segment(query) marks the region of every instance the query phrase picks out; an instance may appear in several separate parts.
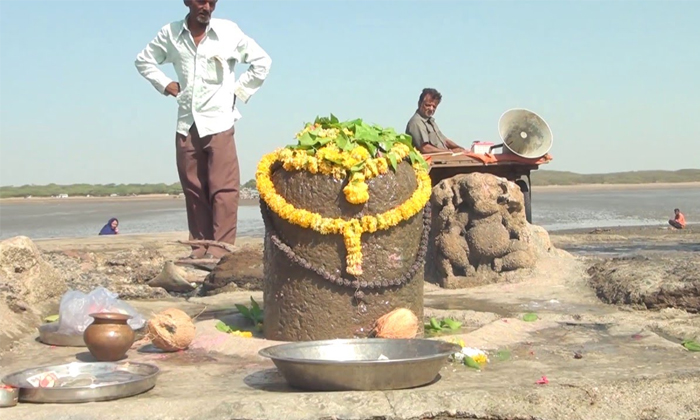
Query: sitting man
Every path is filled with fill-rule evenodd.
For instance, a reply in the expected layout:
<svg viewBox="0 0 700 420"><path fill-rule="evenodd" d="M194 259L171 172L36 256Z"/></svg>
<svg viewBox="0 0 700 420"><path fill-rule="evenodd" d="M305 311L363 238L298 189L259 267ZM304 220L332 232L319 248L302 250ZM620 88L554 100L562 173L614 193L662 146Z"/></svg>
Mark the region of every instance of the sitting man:
<svg viewBox="0 0 700 420"><path fill-rule="evenodd" d="M412 137L414 147L424 154L451 151L456 153L465 151L466 150L450 140L443 135L433 117L439 104L443 96L436 89L428 88L424 88L420 96L418 103L418 108L415 113L408 122L406 129L406 133Z"/></svg>
<svg viewBox="0 0 700 420"><path fill-rule="evenodd" d="M670 220L669 219L669 224L673 227L677 229L681 229L685 228L686 224L685 218L678 208L676 208L675 210L674 208L675 218Z"/></svg>

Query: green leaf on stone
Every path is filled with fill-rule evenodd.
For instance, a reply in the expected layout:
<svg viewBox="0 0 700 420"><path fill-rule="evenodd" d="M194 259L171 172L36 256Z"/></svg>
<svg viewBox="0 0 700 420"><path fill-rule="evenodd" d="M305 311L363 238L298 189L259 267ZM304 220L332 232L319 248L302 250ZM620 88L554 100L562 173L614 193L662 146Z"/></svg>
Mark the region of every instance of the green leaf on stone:
<svg viewBox="0 0 700 420"><path fill-rule="evenodd" d="M247 318L249 318L251 314L249 309L245 306L240 304L235 304L236 309L238 310L240 314Z"/></svg>
<svg viewBox="0 0 700 420"><path fill-rule="evenodd" d="M534 313L528 313L523 316L523 321L528 322L533 322L537 320L538 320L538 315Z"/></svg>
<svg viewBox="0 0 700 420"><path fill-rule="evenodd" d="M231 330L231 328L223 322L221 321L220 321L216 324L215 328L219 331L226 333L229 333Z"/></svg>
<svg viewBox="0 0 700 420"><path fill-rule="evenodd" d="M445 327L450 329L451 330L455 330L460 328L462 324L463 323L447 318L442 320L442 324L441 327Z"/></svg>
<svg viewBox="0 0 700 420"><path fill-rule="evenodd" d="M683 347L692 352L700 352L700 343L698 343L692 340L684 340L682 343Z"/></svg>
<svg viewBox="0 0 700 420"><path fill-rule="evenodd" d="M430 319L430 328L435 331L441 331L442 329L441 325L440 324L437 319L433 317L433 318Z"/></svg>
<svg viewBox="0 0 700 420"><path fill-rule="evenodd" d="M315 139L313 135L308 132L306 132L300 137L299 141L299 145L301 146L310 147L314 145L315 143Z"/></svg>
<svg viewBox="0 0 700 420"><path fill-rule="evenodd" d="M511 352L508 350L498 350L495 354L495 358L500 361L505 361L510 359L511 357Z"/></svg>
<svg viewBox="0 0 700 420"><path fill-rule="evenodd" d="M44 318L44 320L45 322L50 323L55 322L59 320L59 315L51 315Z"/></svg>
<svg viewBox="0 0 700 420"><path fill-rule="evenodd" d="M338 136L335 140L336 144L339 149L344 150L348 146L349 140L346 134L342 132L340 132Z"/></svg>
<svg viewBox="0 0 700 420"><path fill-rule="evenodd" d="M468 356L465 355L464 359L463 360L464 365L466 365L468 367L476 369L481 369L481 367L472 357Z"/></svg>
<svg viewBox="0 0 700 420"><path fill-rule="evenodd" d="M364 140L359 140L358 138L357 143L365 147L369 152L371 157L376 157L377 147L372 142Z"/></svg>
<svg viewBox="0 0 700 420"><path fill-rule="evenodd" d="M397 169L398 164L396 155L393 153L389 153L388 152L387 157L389 160L393 170L396 171Z"/></svg>
<svg viewBox="0 0 700 420"><path fill-rule="evenodd" d="M252 296L250 297L251 303L251 308L255 311L259 311L260 309L260 308L259 304L255 301L253 297Z"/></svg>

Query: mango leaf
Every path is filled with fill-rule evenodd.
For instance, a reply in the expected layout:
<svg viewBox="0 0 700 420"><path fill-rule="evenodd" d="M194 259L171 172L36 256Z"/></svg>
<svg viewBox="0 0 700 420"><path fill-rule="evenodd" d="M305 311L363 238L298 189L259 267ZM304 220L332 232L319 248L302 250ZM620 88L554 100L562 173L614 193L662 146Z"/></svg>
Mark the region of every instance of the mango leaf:
<svg viewBox="0 0 700 420"><path fill-rule="evenodd" d="M377 131L366 125L362 124L363 125L357 125L355 131L355 135L356 141L361 140L373 142L378 142L379 138Z"/></svg>
<svg viewBox="0 0 700 420"><path fill-rule="evenodd" d="M251 308L258 311L260 310L260 307L258 303L254 300L252 296L250 297L251 303Z"/></svg>
<svg viewBox="0 0 700 420"><path fill-rule="evenodd" d="M464 365L466 365L468 367L480 370L482 368L481 367L472 357L468 356L465 355L463 361Z"/></svg>
<svg viewBox="0 0 700 420"><path fill-rule="evenodd" d="M317 140L316 138L316 142L315 146L318 148L320 148L328 144L331 140L330 138L318 138Z"/></svg>
<svg viewBox="0 0 700 420"><path fill-rule="evenodd" d="M436 331L441 331L442 329L441 325L440 324L437 319L433 317L433 318L430 319L430 324L429 324L432 329Z"/></svg>
<svg viewBox="0 0 700 420"><path fill-rule="evenodd" d="M51 315L44 318L44 320L45 322L50 323L55 322L59 320L59 315Z"/></svg>
<svg viewBox="0 0 700 420"><path fill-rule="evenodd" d="M220 321L216 324L215 328L219 331L226 333L229 333L231 330L231 328L223 322L221 321Z"/></svg>
<svg viewBox="0 0 700 420"><path fill-rule="evenodd" d="M523 321L528 322L533 322L537 320L538 320L538 316L534 313L528 313L523 316Z"/></svg>
<svg viewBox="0 0 700 420"><path fill-rule="evenodd" d="M455 330L461 327L462 323L448 318L444 319L443 319L441 327L446 327L452 330Z"/></svg>
<svg viewBox="0 0 700 420"><path fill-rule="evenodd" d="M332 159L327 157L324 159L330 162L338 165L342 165L343 164L342 160L338 159Z"/></svg>
<svg viewBox="0 0 700 420"><path fill-rule="evenodd" d="M316 141L315 140L315 136L308 132L306 132L300 137L299 141L299 145L302 146L310 147L314 145Z"/></svg>
<svg viewBox="0 0 700 420"><path fill-rule="evenodd" d="M357 172L363 169L365 164L365 162L364 161L357 164L350 168L350 171L353 172Z"/></svg>
<svg viewBox="0 0 700 420"><path fill-rule="evenodd" d="M392 148L394 143L392 141L386 140L381 140L378 145L381 150L385 152L388 152Z"/></svg>
<svg viewBox="0 0 700 420"><path fill-rule="evenodd" d="M403 134L397 136L397 141L406 145L410 148L413 148L412 138L409 135Z"/></svg>
<svg viewBox="0 0 700 420"><path fill-rule="evenodd" d="M236 309L245 317L248 318L250 318L250 311L246 306L239 304L235 304Z"/></svg>
<svg viewBox="0 0 700 420"><path fill-rule="evenodd" d="M685 340L681 343L686 349L692 352L700 352L700 343L698 343L692 340Z"/></svg>
<svg viewBox="0 0 700 420"><path fill-rule="evenodd" d="M339 149L344 150L347 146L349 140L346 134L342 132L341 131L335 141L336 144Z"/></svg>
<svg viewBox="0 0 700 420"><path fill-rule="evenodd" d="M368 141L362 140L357 140L357 143L363 145L369 152L371 157L376 157L377 146Z"/></svg>
<svg viewBox="0 0 700 420"><path fill-rule="evenodd" d="M387 157L389 160L393 170L396 171L397 169L397 164L398 166L396 155L393 153L389 153L388 152Z"/></svg>
<svg viewBox="0 0 700 420"><path fill-rule="evenodd" d="M416 155L412 150L409 154L409 158L412 165L414 165L417 161L417 157Z"/></svg>
<svg viewBox="0 0 700 420"><path fill-rule="evenodd" d="M360 126L364 124L363 120L358 118L358 119L348 121L345 123L340 125L344 125L346 129L347 128L353 127Z"/></svg>
<svg viewBox="0 0 700 420"><path fill-rule="evenodd" d="M339 122L338 118L333 114L331 112L330 117L330 123L333 124L338 124Z"/></svg>

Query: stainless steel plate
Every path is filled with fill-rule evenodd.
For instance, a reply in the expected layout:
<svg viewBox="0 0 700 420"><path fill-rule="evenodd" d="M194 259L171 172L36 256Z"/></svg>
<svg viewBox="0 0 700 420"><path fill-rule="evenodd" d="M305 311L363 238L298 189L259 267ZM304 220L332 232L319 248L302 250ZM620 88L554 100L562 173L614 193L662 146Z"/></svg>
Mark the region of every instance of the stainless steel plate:
<svg viewBox="0 0 700 420"><path fill-rule="evenodd" d="M20 389L19 402L54 403L74 403L112 400L136 395L147 391L154 387L159 373L159 368L151 364L132 362L118 362L80 363L76 362L69 364L39 367L25 370L7 376L2 379L3 383ZM52 387L40 387L36 384L36 380L52 372L56 381Z"/></svg>
<svg viewBox="0 0 700 420"><path fill-rule="evenodd" d="M318 391L364 390L382 390L410 388L425 385L435 380L450 354L460 351L460 346L439 340L417 339L344 339L288 343L259 350L260 355L271 359L289 384L296 388Z"/></svg>

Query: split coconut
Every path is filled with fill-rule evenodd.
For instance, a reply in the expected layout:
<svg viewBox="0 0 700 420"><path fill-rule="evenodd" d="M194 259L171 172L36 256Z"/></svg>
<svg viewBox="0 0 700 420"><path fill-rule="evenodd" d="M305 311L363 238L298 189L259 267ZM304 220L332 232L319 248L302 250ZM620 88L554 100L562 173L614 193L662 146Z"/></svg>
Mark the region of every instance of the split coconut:
<svg viewBox="0 0 700 420"><path fill-rule="evenodd" d="M398 308L384 315L377 320L373 331L376 337L380 338L401 339L408 339L415 338L418 332L419 325L417 316L410 310L406 308Z"/></svg>
<svg viewBox="0 0 700 420"><path fill-rule="evenodd" d="M173 352L187 349L195 337L195 326L193 320L184 311L174 308L170 308L159 313L149 320L147 327L147 336L151 339L151 343L156 347L164 351Z"/></svg>

